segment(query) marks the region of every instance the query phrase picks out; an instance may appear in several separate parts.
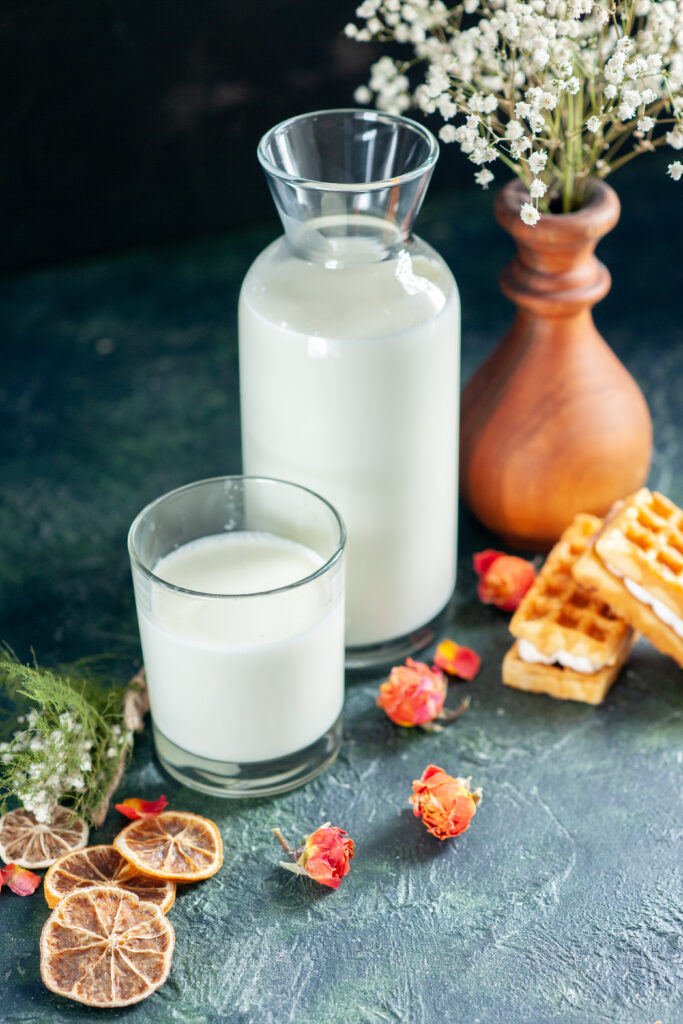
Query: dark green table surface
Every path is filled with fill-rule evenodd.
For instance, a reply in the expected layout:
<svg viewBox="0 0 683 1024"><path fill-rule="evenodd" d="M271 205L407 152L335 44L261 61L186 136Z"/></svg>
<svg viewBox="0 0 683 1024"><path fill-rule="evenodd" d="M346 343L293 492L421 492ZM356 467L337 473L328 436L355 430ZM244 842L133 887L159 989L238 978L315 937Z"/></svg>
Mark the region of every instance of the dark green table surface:
<svg viewBox="0 0 683 1024"><path fill-rule="evenodd" d="M683 672L644 642L601 708L514 692L500 685L500 662L508 643L505 615L476 600L470 555L493 540L463 512L458 592L445 632L483 655L483 671L470 687L471 711L440 736L394 728L374 704L379 677L348 679L343 752L332 769L307 787L278 799L247 803L221 802L184 789L162 774L146 730L119 795L167 795L173 806L202 812L217 820L225 840L225 866L211 882L182 892L171 914L178 940L170 979L152 999L124 1011L94 1012L47 993L39 980L38 937L48 911L40 894L26 900L0 893L0 1020L9 1024L110 1020L230 1024L446 1022L677 1024L683 1020L682 843ZM272 226L219 239L127 254L7 280L0 286L3 358L0 391L0 636L27 658L32 645L45 664L109 650L121 657L114 672L123 679L140 655L124 537L135 513L154 496L192 479L240 470L235 310L238 286L251 260L275 232ZM616 284L596 314L598 325L646 391L655 421L656 452L650 482L682 502L680 269L674 231L654 237L647 218L662 218L662 197L652 189L600 249ZM463 376L467 376L503 331L511 309L498 295L494 277L511 249L490 215L490 196L476 193L428 202L418 228L449 260L461 285L464 315ZM484 799L470 832L443 844L429 836L407 807L411 783L431 761L484 787ZM351 873L336 894L279 870L273 824L294 839L328 819L347 829L357 842ZM122 823L114 811L93 839L107 842Z"/></svg>

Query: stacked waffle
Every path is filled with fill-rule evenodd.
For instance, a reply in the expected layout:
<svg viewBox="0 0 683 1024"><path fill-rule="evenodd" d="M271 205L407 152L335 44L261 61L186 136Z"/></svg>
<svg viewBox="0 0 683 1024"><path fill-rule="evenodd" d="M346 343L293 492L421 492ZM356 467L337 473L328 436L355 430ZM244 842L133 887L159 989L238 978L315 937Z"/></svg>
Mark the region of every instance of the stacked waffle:
<svg viewBox="0 0 683 1024"><path fill-rule="evenodd" d="M663 495L644 488L613 508L593 543L574 566L574 576L588 592L598 595L608 603L616 613L650 640L653 645L683 666L683 512Z"/></svg>
<svg viewBox="0 0 683 1024"><path fill-rule="evenodd" d="M644 634L656 647L683 665L683 512L665 497L644 488L612 509L603 523L592 515L578 515L552 550L536 580L511 620L510 628L516 642L503 661L503 682L513 687L594 704L601 703L627 658L638 632Z"/></svg>
<svg viewBox="0 0 683 1024"><path fill-rule="evenodd" d="M606 603L583 588L573 577L573 568L586 551L592 538L600 528L602 521L591 515L579 515L566 530L547 558L534 583L521 602L510 623L510 630L517 640L503 661L503 681L508 685L565 699L579 700L594 704L602 701L627 657L634 640L633 630L622 620L618 618Z"/></svg>

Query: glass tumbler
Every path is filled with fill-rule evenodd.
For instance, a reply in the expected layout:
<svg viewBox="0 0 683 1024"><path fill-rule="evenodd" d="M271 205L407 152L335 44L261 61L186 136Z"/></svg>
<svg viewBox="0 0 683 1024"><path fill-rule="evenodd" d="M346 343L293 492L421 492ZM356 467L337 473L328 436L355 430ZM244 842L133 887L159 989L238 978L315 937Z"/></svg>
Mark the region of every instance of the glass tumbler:
<svg viewBox="0 0 683 1024"><path fill-rule="evenodd" d="M141 511L131 526L128 543L157 754L169 773L192 788L225 797L263 796L291 789L313 778L335 759L341 740L341 716L344 693L344 524L331 504L306 488L278 480L249 477L221 477L193 483L162 496Z"/></svg>

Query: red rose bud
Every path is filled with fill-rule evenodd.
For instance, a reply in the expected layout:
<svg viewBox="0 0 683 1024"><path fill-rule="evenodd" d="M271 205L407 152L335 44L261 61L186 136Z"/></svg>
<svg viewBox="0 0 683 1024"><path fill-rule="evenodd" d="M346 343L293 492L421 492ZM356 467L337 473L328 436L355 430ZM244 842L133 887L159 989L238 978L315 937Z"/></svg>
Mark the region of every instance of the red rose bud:
<svg viewBox="0 0 683 1024"><path fill-rule="evenodd" d="M481 665L481 658L474 650L457 644L453 641L448 639L441 642L437 647L434 659L435 666L448 674L467 680L472 680L479 670Z"/></svg>
<svg viewBox="0 0 683 1024"><path fill-rule="evenodd" d="M452 777L436 766L430 765L425 770L421 778L412 782L413 794L410 799L415 816L421 817L429 832L437 838L443 840L457 836L468 829L482 795L480 789L469 790L469 780Z"/></svg>
<svg viewBox="0 0 683 1024"><path fill-rule="evenodd" d="M504 611L514 611L533 583L536 575L534 567L531 563L521 558L492 550L486 550L473 556L474 568L479 577L477 592L482 603L492 604Z"/></svg>
<svg viewBox="0 0 683 1024"><path fill-rule="evenodd" d="M121 803L115 805L116 809L126 817L134 820L152 818L157 816L164 810L168 803L167 799L163 795L154 801L146 801L139 798L128 798Z"/></svg>
<svg viewBox="0 0 683 1024"><path fill-rule="evenodd" d="M292 851L278 828L272 830L289 858L289 862L280 862L281 866L295 873L305 875L321 884L336 890L350 870L349 862L354 856L354 843L345 831L326 823L309 836L304 838L302 846Z"/></svg>
<svg viewBox="0 0 683 1024"><path fill-rule="evenodd" d="M408 658L405 665L392 668L388 680L381 685L376 704L383 709L391 720L399 725L407 727L424 725L434 720L442 710L447 690L447 685L444 675L439 671L434 671L427 665Z"/></svg>
<svg viewBox="0 0 683 1024"><path fill-rule="evenodd" d="M20 867L13 863L10 863L0 869L0 887L3 882L7 884L11 891L20 896L28 896L35 892L41 882L41 876Z"/></svg>

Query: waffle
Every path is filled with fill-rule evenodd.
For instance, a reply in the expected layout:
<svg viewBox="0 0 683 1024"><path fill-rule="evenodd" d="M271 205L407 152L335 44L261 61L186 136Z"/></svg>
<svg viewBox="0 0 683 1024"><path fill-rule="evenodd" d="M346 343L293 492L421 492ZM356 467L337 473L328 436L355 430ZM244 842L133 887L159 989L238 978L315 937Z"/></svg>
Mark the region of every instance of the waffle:
<svg viewBox="0 0 683 1024"><path fill-rule="evenodd" d="M646 603L627 589L624 578L633 582L662 604L668 612L683 620L683 512L662 495L644 488L614 507L594 541L572 570L577 581L588 590L605 601L634 628L645 635L658 649L672 657L683 667L683 638Z"/></svg>
<svg viewBox="0 0 683 1024"><path fill-rule="evenodd" d="M592 515L577 515L548 556L542 569L511 620L510 630L517 641L503 661L503 682L517 688L546 693L555 697L599 703L612 685L634 642L633 630L599 597L590 593L577 583L572 574L574 563L585 554L592 538L601 527L601 521ZM594 671L580 672L556 663L558 656L584 660L598 667ZM520 658L520 642L533 645L540 657L554 659L552 664L530 662Z"/></svg>
<svg viewBox="0 0 683 1024"><path fill-rule="evenodd" d="M624 653L622 661L591 674L578 673L570 669L554 665L550 666L525 662L519 657L516 642L503 659L503 680L506 685L525 691L545 694L560 699L579 701L594 705L602 702L617 677L633 643L634 637L632 634Z"/></svg>

